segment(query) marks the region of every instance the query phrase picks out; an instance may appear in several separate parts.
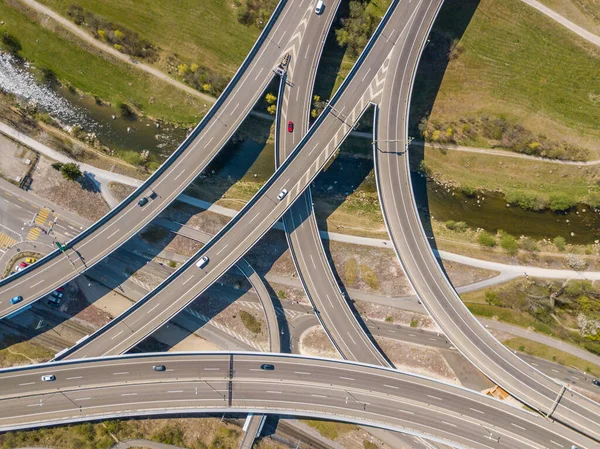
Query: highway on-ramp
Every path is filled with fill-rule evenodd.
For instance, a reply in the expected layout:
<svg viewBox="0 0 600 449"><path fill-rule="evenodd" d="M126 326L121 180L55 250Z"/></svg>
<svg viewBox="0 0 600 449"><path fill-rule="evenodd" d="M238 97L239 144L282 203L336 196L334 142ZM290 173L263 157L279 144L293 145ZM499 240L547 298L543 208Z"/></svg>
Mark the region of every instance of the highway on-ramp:
<svg viewBox="0 0 600 449"><path fill-rule="evenodd" d="M218 234L176 272L158 287L116 319L99 330L90 337L95 339L70 349L65 354L78 358L125 352L177 314L217 280L263 236L307 187L334 154L336 149L369 104L373 95L373 79L384 78L385 62L396 41L401 38L410 20L428 9L424 1L400 2L394 0L367 48L323 113L296 149L259 192ZM209 261L203 268L196 267L195 262L201 257L207 257ZM278 195L284 188L289 191L281 201ZM377 39L380 33L386 35ZM101 335L102 339L94 338Z"/></svg>
<svg viewBox="0 0 600 449"><path fill-rule="evenodd" d="M506 449L523 448L569 449L575 443L582 449L592 449L599 446L583 436L534 414L469 390L413 375L404 374L388 369L339 361L292 356L250 353L168 353L65 362L0 370L0 381L3 387L0 396L0 431L63 423L115 417L202 413L249 412L271 413L295 416L311 416L351 422L396 430L451 444L457 447ZM48 382L41 381L42 375L54 375L56 380ZM165 371L154 371L153 366L165 366ZM272 369L261 369L262 364L271 365Z"/></svg>
<svg viewBox="0 0 600 449"><path fill-rule="evenodd" d="M413 196L406 143L408 128L407 119L413 82L424 39L418 34L428 31L423 28L416 30L417 34L406 41L407 45L397 47L393 53L380 112L380 119L376 120L377 134L374 144L374 156L377 184L384 218L397 255L415 291L429 312L448 338L465 356L489 378L522 402L543 414L591 437L600 443L600 405L572 391L538 371L493 337L468 310L445 275L434 255L421 223Z"/></svg>
<svg viewBox="0 0 600 449"><path fill-rule="evenodd" d="M286 53L295 53L304 35L310 40L318 38L309 25L309 17L314 14L313 0L281 0L263 33L225 91L193 132L168 160L137 190L106 216L68 243L64 254L57 250L23 271L0 281L0 318L5 317L45 295L74 278L112 252L145 226L174 200L207 166L229 139L245 118L275 75L274 70ZM19 304L11 304L10 299L19 295L24 298ZM150 199L145 205L139 206L138 201L144 197ZM319 25L313 21L314 27Z"/></svg>

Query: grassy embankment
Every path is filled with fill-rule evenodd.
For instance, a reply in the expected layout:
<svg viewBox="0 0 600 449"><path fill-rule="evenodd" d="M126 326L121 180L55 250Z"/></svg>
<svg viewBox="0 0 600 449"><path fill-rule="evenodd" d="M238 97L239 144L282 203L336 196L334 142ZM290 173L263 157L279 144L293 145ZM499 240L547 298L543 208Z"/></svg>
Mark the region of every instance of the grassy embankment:
<svg viewBox="0 0 600 449"><path fill-rule="evenodd" d="M228 2L224 0L182 0L174 2L158 2L151 0L81 0L76 3L82 8L85 15L91 13L95 16L112 24L114 29L126 30L137 34L157 49L157 54L149 61L158 68L181 79L186 78L179 75L179 65L186 64L190 67L194 64L198 64L200 71L205 70L207 78L223 76L230 78L244 58L259 34L259 29L254 26L246 26L240 23L237 18L238 11L237 2ZM74 19L72 6L74 2L70 0L41 0L41 2L68 18ZM92 34L96 31L85 25L81 26ZM112 30L105 29L105 35Z"/></svg>
<svg viewBox="0 0 600 449"><path fill-rule="evenodd" d="M442 185L450 185L466 192L502 192L508 202L530 210L541 210L547 208L559 210L565 207L569 208L579 203L587 204L600 209L600 165L584 166L565 165L555 163L457 151L444 151L426 146L425 155L426 172Z"/></svg>
<svg viewBox="0 0 600 449"><path fill-rule="evenodd" d="M22 47L17 54L29 61L38 69L47 69L53 72L59 81L82 92L96 97L116 107L120 103L130 104L147 116L180 123L196 123L203 108L202 101L175 89L167 83L127 65L113 60L84 45L71 35L59 29L52 30L41 25L35 19L35 15L22 8L16 0L0 3L0 14L5 22L3 30L16 38Z"/></svg>
<svg viewBox="0 0 600 449"><path fill-rule="evenodd" d="M600 5L597 1L591 0L540 0L541 3L547 6L575 24L596 35L600 35Z"/></svg>
<svg viewBox="0 0 600 449"><path fill-rule="evenodd" d="M600 102L600 49L577 36L546 16L518 0L471 0L464 2L452 1L446 2L437 20L432 40L446 45L450 59L432 109L427 129L429 139L441 141L448 140L471 146L499 146L517 151L568 159L598 159L600 154L599 140ZM417 83L415 98L417 106L437 88L436 75ZM459 28L475 5L477 8L461 38ZM439 61L428 61L423 68L434 73L440 66Z"/></svg>
<svg viewBox="0 0 600 449"><path fill-rule="evenodd" d="M473 314L531 329L585 349L596 354L600 354L600 307L598 301L600 290L587 281L553 281L531 278L522 278L482 290L461 295L462 299ZM566 360L566 355L552 348L545 349L543 345L535 344L524 339L518 339L509 344L515 349L552 360ZM585 371L589 363L572 356L573 360L561 364L572 363ZM600 366L596 368L600 373Z"/></svg>
<svg viewBox="0 0 600 449"><path fill-rule="evenodd" d="M240 430L234 425L223 423L218 419L212 418L197 418L195 419L157 419L119 421L119 420L44 428L22 431L8 432L0 435L0 448L7 449L16 447L35 446L52 447L58 449L107 449L115 445L115 441L120 441L130 439L146 439L165 444L175 445L192 449L220 449L237 447L241 436Z"/></svg>

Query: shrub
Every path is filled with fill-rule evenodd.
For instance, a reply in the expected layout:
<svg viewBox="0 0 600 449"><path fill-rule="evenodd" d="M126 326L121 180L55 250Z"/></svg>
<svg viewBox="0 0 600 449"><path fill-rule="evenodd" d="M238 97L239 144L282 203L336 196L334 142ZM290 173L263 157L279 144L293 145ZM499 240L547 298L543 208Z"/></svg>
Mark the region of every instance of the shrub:
<svg viewBox="0 0 600 449"><path fill-rule="evenodd" d="M550 196L550 208L554 211L566 211L570 209L570 208L574 206L574 202L565 194L560 193Z"/></svg>
<svg viewBox="0 0 600 449"><path fill-rule="evenodd" d="M351 287L355 285L358 279L358 265L356 260L353 258L347 261L344 266L344 276L347 286Z"/></svg>
<svg viewBox="0 0 600 449"><path fill-rule="evenodd" d="M518 246L517 241L515 237L509 234L503 234L500 240L500 246L504 249L510 254L516 254L518 251Z"/></svg>
<svg viewBox="0 0 600 449"><path fill-rule="evenodd" d="M369 267L367 265L361 264L360 266L360 270L363 278L369 287L373 290L377 290L379 286L379 281L376 273Z"/></svg>
<svg viewBox="0 0 600 449"><path fill-rule="evenodd" d="M395 319L391 316L386 316L385 321L385 322L392 323L394 320Z"/></svg>
<svg viewBox="0 0 600 449"><path fill-rule="evenodd" d="M558 236L553 239L554 246L555 245L560 251L564 251L566 246L566 242L565 238L561 236Z"/></svg>
<svg viewBox="0 0 600 449"><path fill-rule="evenodd" d="M75 163L65 163L60 169L62 176L66 179L70 181L77 181L83 174L80 169L79 165Z"/></svg>
<svg viewBox="0 0 600 449"><path fill-rule="evenodd" d="M118 106L118 110L121 116L124 117L131 117L135 115L133 108L126 103L120 103L116 106Z"/></svg>
<svg viewBox="0 0 600 449"><path fill-rule="evenodd" d="M466 231L468 227L466 223L462 221L456 222L452 220L450 220L445 223L445 225L447 229L459 232L464 232Z"/></svg>
<svg viewBox="0 0 600 449"><path fill-rule="evenodd" d="M418 328L419 323L420 322L416 319L411 319L410 323L410 327L416 328L417 326Z"/></svg>
<svg viewBox="0 0 600 449"><path fill-rule="evenodd" d="M478 243L483 246L486 247L491 247L489 248L496 246L496 243L495 236L487 232L483 231L478 234Z"/></svg>
<svg viewBox="0 0 600 449"><path fill-rule="evenodd" d="M587 197L586 201L588 205L594 208L600 208L600 192L590 192Z"/></svg>
<svg viewBox="0 0 600 449"><path fill-rule="evenodd" d="M378 445L370 441L364 439L363 444L364 449L378 449Z"/></svg>
<svg viewBox="0 0 600 449"><path fill-rule="evenodd" d="M523 209L537 211L545 209L548 205L549 198L543 194L538 194L517 190L509 190L505 195L506 201L511 204L517 205Z"/></svg>
<svg viewBox="0 0 600 449"><path fill-rule="evenodd" d="M56 162L51 165L53 169L60 171L63 166L63 163L59 162Z"/></svg>
<svg viewBox="0 0 600 449"><path fill-rule="evenodd" d="M488 304L496 306L503 306L502 302L495 292L491 290L489 290L485 292L485 300Z"/></svg>
<svg viewBox="0 0 600 449"><path fill-rule="evenodd" d="M526 251L533 252L538 251L537 243L532 239L528 237L524 237L526 238L521 238L519 241L520 248Z"/></svg>
<svg viewBox="0 0 600 449"><path fill-rule="evenodd" d="M349 16L341 21L342 27L335 30L336 38L338 45L348 48L349 55L354 57L358 56L367 43L375 29L379 20L374 14L371 8L366 8L363 2L356 0L351 0L349 4Z"/></svg>
<svg viewBox="0 0 600 449"><path fill-rule="evenodd" d="M245 311L240 311L240 318L245 327L252 333L257 334L261 332L261 323L251 314Z"/></svg>
<svg viewBox="0 0 600 449"><path fill-rule="evenodd" d="M23 48L18 38L11 34L6 31L2 35L2 43L5 48L11 53L15 55Z"/></svg>
<svg viewBox="0 0 600 449"><path fill-rule="evenodd" d="M278 298L282 299L286 299L287 296L284 290L278 290L277 295Z"/></svg>
<svg viewBox="0 0 600 449"><path fill-rule="evenodd" d="M267 93L265 97L265 101L269 104L273 104L275 103L277 99L276 95L275 95L271 93Z"/></svg>

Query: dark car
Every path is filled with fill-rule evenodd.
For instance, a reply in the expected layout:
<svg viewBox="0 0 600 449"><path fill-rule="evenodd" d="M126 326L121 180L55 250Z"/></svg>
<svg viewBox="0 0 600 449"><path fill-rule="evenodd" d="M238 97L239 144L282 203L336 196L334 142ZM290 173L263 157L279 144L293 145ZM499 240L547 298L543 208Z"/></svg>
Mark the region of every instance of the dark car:
<svg viewBox="0 0 600 449"><path fill-rule="evenodd" d="M267 371L273 370L275 369L274 365L270 364L262 364L260 368L263 370L269 370Z"/></svg>
<svg viewBox="0 0 600 449"><path fill-rule="evenodd" d="M161 372L166 370L166 369L165 365L155 365L151 368L155 371Z"/></svg>
<svg viewBox="0 0 600 449"><path fill-rule="evenodd" d="M292 121L288 121L288 125L287 129L289 133L292 133L294 129L294 123Z"/></svg>
<svg viewBox="0 0 600 449"><path fill-rule="evenodd" d="M593 379L592 382L594 385L599 386L600 386L600 381L596 380L598 379Z"/></svg>
<svg viewBox="0 0 600 449"><path fill-rule="evenodd" d="M146 197L144 197L138 201L138 205L141 207L143 207L146 203L147 205L148 199L147 197Z"/></svg>
<svg viewBox="0 0 600 449"><path fill-rule="evenodd" d="M23 299L23 297L19 295L20 296L16 296L10 299L10 303L14 305L22 301Z"/></svg>

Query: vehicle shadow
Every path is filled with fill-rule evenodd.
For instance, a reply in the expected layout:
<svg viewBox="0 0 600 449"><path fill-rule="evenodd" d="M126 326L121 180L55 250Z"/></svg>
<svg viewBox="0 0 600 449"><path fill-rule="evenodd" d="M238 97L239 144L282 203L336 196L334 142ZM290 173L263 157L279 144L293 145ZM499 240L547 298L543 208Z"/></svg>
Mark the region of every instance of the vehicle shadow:
<svg viewBox="0 0 600 449"><path fill-rule="evenodd" d="M425 158L425 149L420 133L419 126L423 121L428 119L438 95L446 95L440 87L448 66L454 55L453 49L460 40L468 26L479 4L479 0L446 0L441 8L431 31L428 42L421 57L417 70L410 104L409 123L409 136L415 137L408 150L413 192L421 220L430 244L435 252L438 248L432 229L431 216L428 199L427 186L432 180L428 178L421 168ZM438 256L441 269L447 274Z"/></svg>

